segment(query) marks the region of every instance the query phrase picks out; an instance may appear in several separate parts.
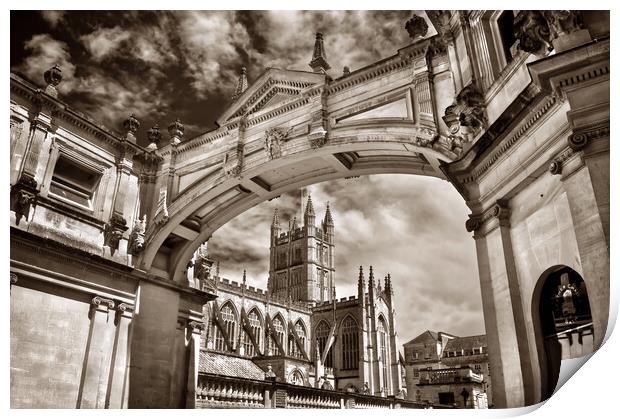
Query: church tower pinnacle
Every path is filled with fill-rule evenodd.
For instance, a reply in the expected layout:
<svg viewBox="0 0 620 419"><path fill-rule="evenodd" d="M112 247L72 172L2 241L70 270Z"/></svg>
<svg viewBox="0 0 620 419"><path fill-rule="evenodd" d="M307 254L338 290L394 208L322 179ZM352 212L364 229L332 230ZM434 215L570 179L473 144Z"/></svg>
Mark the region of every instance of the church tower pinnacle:
<svg viewBox="0 0 620 419"><path fill-rule="evenodd" d="M314 50L312 59L309 64L312 69L315 73L324 73L331 68L327 61L323 43L323 35L321 32L317 32L316 34Z"/></svg>
<svg viewBox="0 0 620 419"><path fill-rule="evenodd" d="M306 227L315 225L315 211L314 211L312 199L310 195L308 195L308 198L307 203L305 207L304 218L304 224Z"/></svg>

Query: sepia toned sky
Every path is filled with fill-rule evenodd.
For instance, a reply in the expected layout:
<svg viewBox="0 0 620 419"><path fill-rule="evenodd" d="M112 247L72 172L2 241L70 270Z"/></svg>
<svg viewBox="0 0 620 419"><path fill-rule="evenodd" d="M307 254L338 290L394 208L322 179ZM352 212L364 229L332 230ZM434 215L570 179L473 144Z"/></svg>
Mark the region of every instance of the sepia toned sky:
<svg viewBox="0 0 620 419"><path fill-rule="evenodd" d="M93 12L11 11L11 71L22 75L43 87L43 72L56 63L62 67L63 80L58 88L61 99L114 131L119 131L123 120L132 112L142 122L137 141L146 145L146 131L156 122L165 127L178 116L184 124L188 138L215 128L214 122L230 101L241 66L246 66L250 85L268 67L308 70L316 31L323 31L331 76L338 77L346 65L353 71L394 53L411 42L403 24L416 11L329 11ZM355 295L358 265L373 265L376 279L391 274L396 292L397 328L401 344L428 329L462 335L484 333L484 327L474 243L464 224L469 212L461 197L449 183L439 179L406 175L379 175L321 183L310 187L318 221L324 216L325 204L329 200L335 222L337 297ZM295 193L262 204L242 214L214 233L209 245L211 254L221 261L221 275L238 281L246 268L250 284L266 289L269 259L269 227L275 205L283 214L284 224L299 208L299 197Z"/></svg>

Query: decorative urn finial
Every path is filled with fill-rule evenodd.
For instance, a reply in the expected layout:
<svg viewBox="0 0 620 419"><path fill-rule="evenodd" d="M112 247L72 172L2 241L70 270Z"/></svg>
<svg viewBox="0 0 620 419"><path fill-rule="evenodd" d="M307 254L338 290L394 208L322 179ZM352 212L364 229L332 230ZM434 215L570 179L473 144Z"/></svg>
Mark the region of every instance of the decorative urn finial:
<svg viewBox="0 0 620 419"><path fill-rule="evenodd" d="M153 149L157 149L161 140L162 137L159 126L156 122L156 124L148 130L147 136L149 141L149 146L146 148Z"/></svg>
<svg viewBox="0 0 620 419"><path fill-rule="evenodd" d="M172 143L176 145L180 143L184 133L184 125L181 123L179 118L177 116L176 120L169 125L168 128L169 133L172 138Z"/></svg>
<svg viewBox="0 0 620 419"><path fill-rule="evenodd" d="M135 134L140 127L140 123L133 113L123 122L123 125L127 133L127 139L131 141L135 142Z"/></svg>
<svg viewBox="0 0 620 419"><path fill-rule="evenodd" d="M49 95L56 98L58 94L56 88L62 80L62 72L60 67L57 63L52 67L44 72L44 79L47 85L45 92Z"/></svg>

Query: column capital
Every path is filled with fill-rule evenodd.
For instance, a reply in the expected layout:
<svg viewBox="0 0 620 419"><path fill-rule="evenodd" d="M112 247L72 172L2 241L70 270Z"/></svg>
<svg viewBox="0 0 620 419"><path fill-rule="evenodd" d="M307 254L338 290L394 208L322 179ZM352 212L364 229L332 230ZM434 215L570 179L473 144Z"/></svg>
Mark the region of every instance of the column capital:
<svg viewBox="0 0 620 419"><path fill-rule="evenodd" d="M507 200L503 199L498 199L492 206L478 214L470 214L468 219L465 224L466 230L469 232L480 233L484 236L499 226L509 226L510 209Z"/></svg>
<svg viewBox="0 0 620 419"><path fill-rule="evenodd" d="M116 305L114 301L101 296L95 296L91 301L91 307L96 310L104 312L108 312L110 309L114 309L115 305Z"/></svg>

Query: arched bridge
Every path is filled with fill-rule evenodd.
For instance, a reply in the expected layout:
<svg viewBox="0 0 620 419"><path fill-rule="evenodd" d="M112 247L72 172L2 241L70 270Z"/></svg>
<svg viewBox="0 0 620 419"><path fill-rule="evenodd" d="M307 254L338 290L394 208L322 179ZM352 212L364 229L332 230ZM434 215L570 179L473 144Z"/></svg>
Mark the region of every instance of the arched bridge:
<svg viewBox="0 0 620 419"><path fill-rule="evenodd" d="M184 270L194 251L218 228L237 215L261 202L305 185L336 178L383 173L403 173L442 177L441 164L453 161L462 152L465 140L451 135L441 116L452 102L455 90L445 50L432 41L426 40L401 49L395 56L332 80L326 73L268 69L249 88L240 92L218 120L218 129L181 143L174 137L171 144L157 151L162 161L152 192L151 222L146 233L146 245L139 264L141 268L181 283L186 280ZM241 75L240 86L246 83Z"/></svg>

